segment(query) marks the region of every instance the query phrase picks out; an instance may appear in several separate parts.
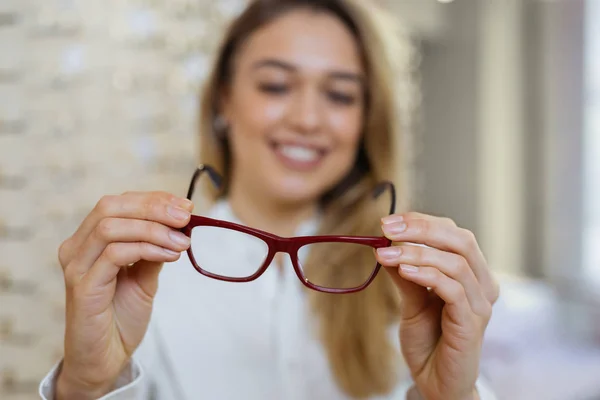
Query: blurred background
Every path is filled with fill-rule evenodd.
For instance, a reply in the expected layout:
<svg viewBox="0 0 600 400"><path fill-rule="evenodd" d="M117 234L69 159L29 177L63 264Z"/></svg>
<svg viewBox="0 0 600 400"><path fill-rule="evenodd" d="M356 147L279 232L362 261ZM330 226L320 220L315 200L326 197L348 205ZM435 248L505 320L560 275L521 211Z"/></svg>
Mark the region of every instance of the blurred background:
<svg viewBox="0 0 600 400"><path fill-rule="evenodd" d="M487 334L481 369L501 399L587 400L600 399L600 0L381 0L403 27L404 64L398 65L404 120L411 133L415 210L450 217L476 233L491 265L501 280L502 292ZM0 399L35 399L39 381L62 356L64 299L62 273L56 257L58 244L69 235L102 195L130 190L159 189L183 195L195 162L197 96L224 26L243 6L245 0L0 0Z"/></svg>

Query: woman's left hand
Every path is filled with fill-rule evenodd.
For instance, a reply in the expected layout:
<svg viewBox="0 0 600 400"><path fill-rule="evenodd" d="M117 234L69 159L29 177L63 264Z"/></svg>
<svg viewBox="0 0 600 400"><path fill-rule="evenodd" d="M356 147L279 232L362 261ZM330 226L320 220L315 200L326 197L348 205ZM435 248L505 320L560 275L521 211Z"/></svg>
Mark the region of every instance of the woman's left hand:
<svg viewBox="0 0 600 400"><path fill-rule="evenodd" d="M386 237L401 244L377 250L377 259L390 273L401 292L402 298L401 324L399 333L402 351L420 394L427 400L469 400L478 398L475 385L479 372L480 355L484 333L492 313L492 306L499 296L499 287L489 270L485 259L474 236L470 231L457 227L452 220L415 213L397 214L382 219L382 229ZM418 244L429 246L414 246Z"/></svg>

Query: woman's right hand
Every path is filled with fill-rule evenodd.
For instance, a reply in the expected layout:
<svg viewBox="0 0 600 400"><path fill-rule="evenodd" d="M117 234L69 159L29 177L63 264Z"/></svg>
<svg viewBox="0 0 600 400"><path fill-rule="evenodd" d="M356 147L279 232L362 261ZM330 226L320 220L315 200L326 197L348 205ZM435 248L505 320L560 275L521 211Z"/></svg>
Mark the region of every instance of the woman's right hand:
<svg viewBox="0 0 600 400"><path fill-rule="evenodd" d="M130 192L117 196L106 196L102 198L73 235L60 246L59 257L64 273L66 289L66 320L63 362L56 385L56 399L81 399L101 397L112 390L116 381L145 335L151 315L153 300L157 290L159 273L163 263L177 260L189 246L189 238L178 231L188 223L193 206L190 201L162 192Z"/></svg>

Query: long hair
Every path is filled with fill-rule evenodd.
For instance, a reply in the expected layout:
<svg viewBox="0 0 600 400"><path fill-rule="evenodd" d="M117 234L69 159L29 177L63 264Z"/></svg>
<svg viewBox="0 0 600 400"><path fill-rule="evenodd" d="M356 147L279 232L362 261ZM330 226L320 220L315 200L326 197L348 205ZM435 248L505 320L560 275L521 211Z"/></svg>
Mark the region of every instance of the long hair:
<svg viewBox="0 0 600 400"><path fill-rule="evenodd" d="M340 19L353 35L359 46L368 79L365 116L361 142L354 167L344 179L321 199L324 217L319 234L360 234L381 235L379 212L370 194L377 181L388 180L394 181L401 199L407 192L406 181L401 173L403 163L399 120L393 92L393 64L387 43L390 34L372 6L364 6L365 0L254 0L231 24L225 35L203 93L200 116L200 154L201 162L213 165L224 175L224 189L221 193L227 193L230 175L230 150L226 138L216 132L215 123L220 112L220 95L231 81L234 57L241 44L256 30L285 13L299 8L331 14ZM399 293L383 270L366 290L354 294L332 295L307 290L319 337L326 351L331 369L340 388L351 397L361 398L389 392L397 382L401 357L389 334L389 326L399 318ZM372 253L366 255L341 252L333 263L330 254L311 252L306 263L307 273L319 280L341 285L352 279L353 274L365 275L362 267L373 263ZM207 188L209 200L215 201L219 194ZM326 256L329 268L320 268Z"/></svg>

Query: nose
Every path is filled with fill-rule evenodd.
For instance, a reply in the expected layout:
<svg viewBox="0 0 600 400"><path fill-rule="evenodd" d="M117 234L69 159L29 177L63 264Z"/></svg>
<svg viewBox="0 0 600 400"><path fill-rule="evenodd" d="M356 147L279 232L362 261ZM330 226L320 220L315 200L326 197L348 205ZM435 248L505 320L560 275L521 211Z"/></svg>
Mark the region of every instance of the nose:
<svg viewBox="0 0 600 400"><path fill-rule="evenodd" d="M323 107L320 106L319 101L319 94L317 88L305 88L297 92L291 107L289 120L294 130L299 133L306 134L314 134L320 130L322 123L322 119Z"/></svg>

